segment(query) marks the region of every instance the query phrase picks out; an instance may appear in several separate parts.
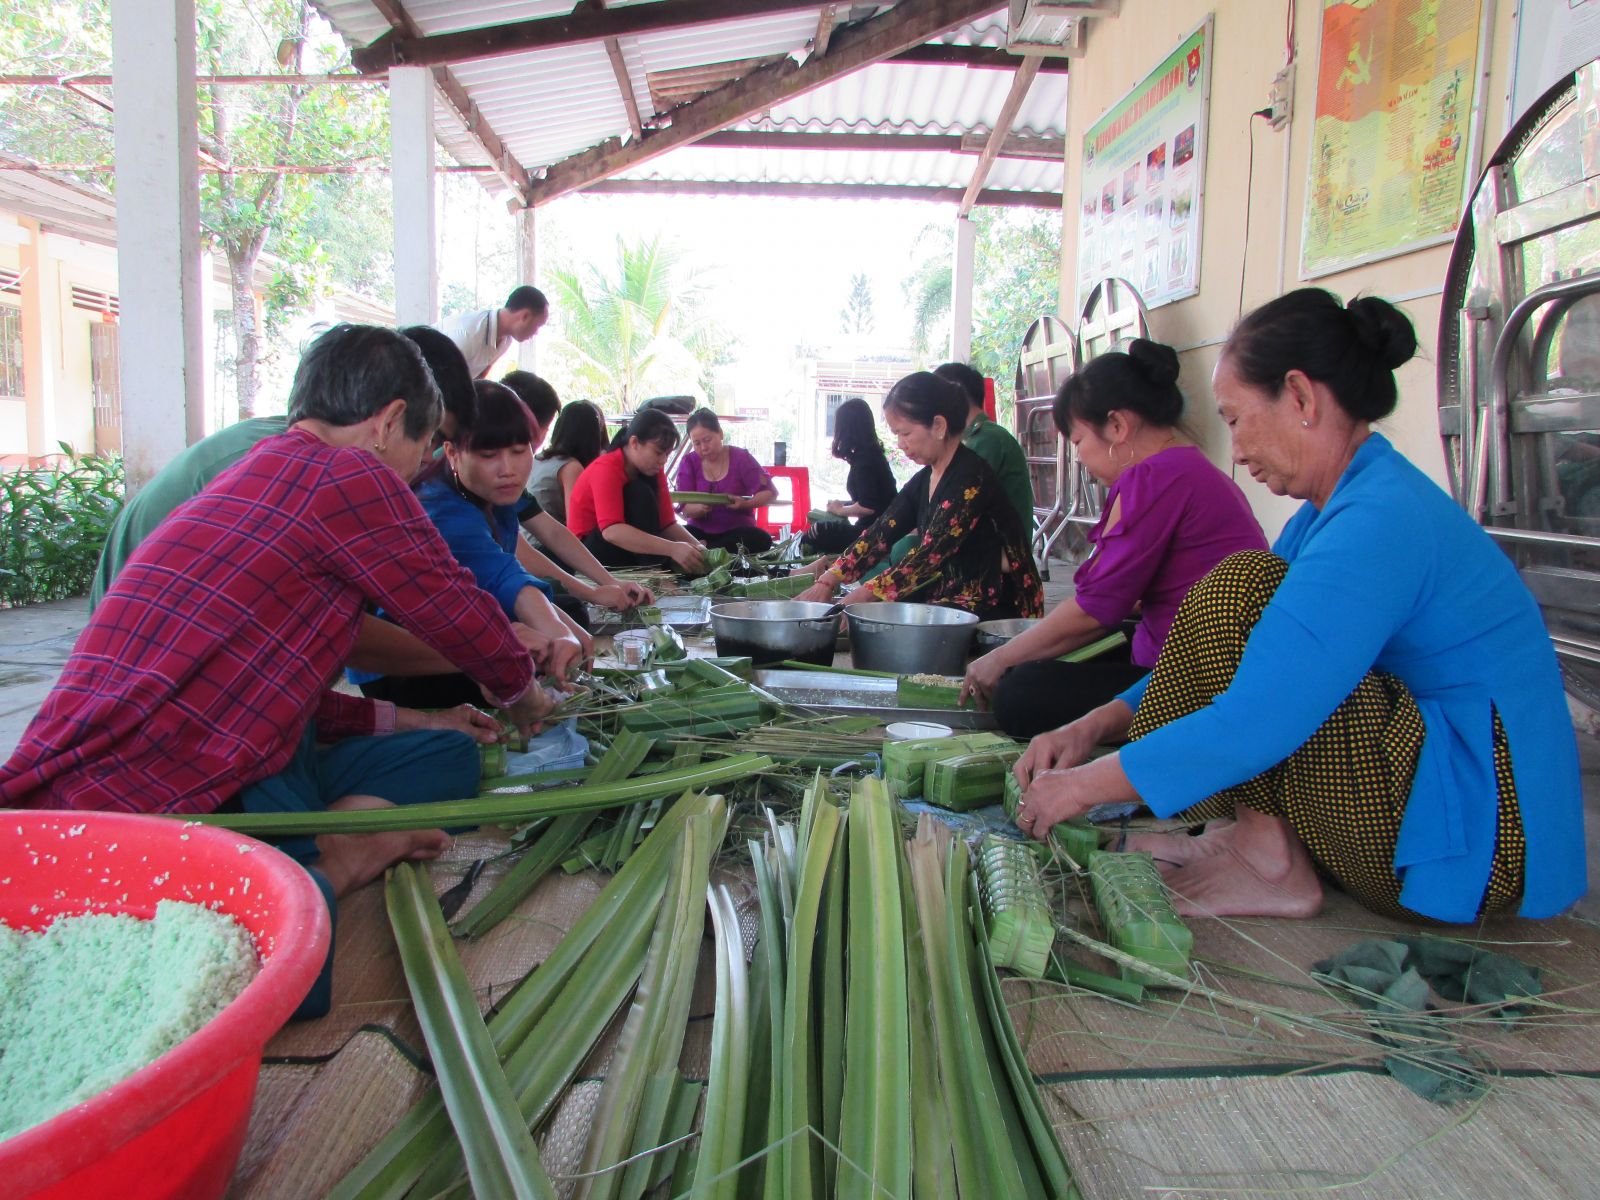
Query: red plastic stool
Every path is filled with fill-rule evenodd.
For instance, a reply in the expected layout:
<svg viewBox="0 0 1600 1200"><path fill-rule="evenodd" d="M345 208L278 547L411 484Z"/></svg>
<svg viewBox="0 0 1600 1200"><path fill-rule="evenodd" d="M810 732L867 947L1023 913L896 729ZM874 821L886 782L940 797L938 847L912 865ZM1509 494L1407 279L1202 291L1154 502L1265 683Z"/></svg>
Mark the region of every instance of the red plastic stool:
<svg viewBox="0 0 1600 1200"><path fill-rule="evenodd" d="M780 534L782 526L787 524L793 533L803 531L808 527L810 507L809 467L763 467L772 480L778 496L772 504L755 509L755 524L776 537Z"/></svg>

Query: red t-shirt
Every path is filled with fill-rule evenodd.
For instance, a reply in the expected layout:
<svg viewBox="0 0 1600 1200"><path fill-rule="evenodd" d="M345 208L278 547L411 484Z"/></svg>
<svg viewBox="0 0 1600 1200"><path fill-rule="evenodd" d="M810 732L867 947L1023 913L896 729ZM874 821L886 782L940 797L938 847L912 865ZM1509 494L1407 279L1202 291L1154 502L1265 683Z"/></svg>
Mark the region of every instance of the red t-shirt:
<svg viewBox="0 0 1600 1200"><path fill-rule="evenodd" d="M623 450L615 449L603 454L584 469L574 487L567 514L567 524L572 533L580 537L616 524L624 523L623 489L629 480ZM661 473L655 477L661 530L669 528L676 520L665 475Z"/></svg>

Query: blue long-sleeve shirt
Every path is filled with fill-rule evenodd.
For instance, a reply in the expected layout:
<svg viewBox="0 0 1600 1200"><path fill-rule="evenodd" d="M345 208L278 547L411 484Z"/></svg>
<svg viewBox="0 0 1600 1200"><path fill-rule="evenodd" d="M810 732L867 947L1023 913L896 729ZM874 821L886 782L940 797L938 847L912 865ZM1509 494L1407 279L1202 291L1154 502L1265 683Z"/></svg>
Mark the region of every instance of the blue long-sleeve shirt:
<svg viewBox="0 0 1600 1200"><path fill-rule="evenodd" d="M1527 848L1521 916L1555 915L1584 895L1586 876L1582 806L1576 745L1556 660L1539 609L1508 558L1456 503L1379 435L1373 433L1358 450L1323 510L1304 504L1272 548L1290 564L1287 575L1253 629L1230 687L1206 707L1150 733L1121 750L1121 764L1141 797L1157 815L1168 816L1279 763L1307 740L1371 669L1392 673L1410 689L1424 717L1426 733L1393 859L1404 906L1435 919L1462 922L1474 919L1486 888L1496 837L1497 789L1493 763L1492 712L1498 712L1508 737ZM1141 682L1122 697L1135 708L1145 689Z"/></svg>
<svg viewBox="0 0 1600 1200"><path fill-rule="evenodd" d="M493 506L486 521L485 512L453 488L447 480L437 476L422 485L416 495L458 563L471 572L479 588L491 595L509 618L516 621L515 603L522 589L532 585L551 597L553 589L546 581L528 573L516 560L515 550L519 536L518 506ZM346 676L356 686L381 678L378 674L347 668Z"/></svg>
<svg viewBox="0 0 1600 1200"><path fill-rule="evenodd" d="M492 594L510 619L516 619L515 604L524 587L533 586L551 596L551 585L526 571L516 559L516 548L520 535L516 505L493 506L486 512L438 476L421 486L417 496L458 563L472 572L480 588Z"/></svg>

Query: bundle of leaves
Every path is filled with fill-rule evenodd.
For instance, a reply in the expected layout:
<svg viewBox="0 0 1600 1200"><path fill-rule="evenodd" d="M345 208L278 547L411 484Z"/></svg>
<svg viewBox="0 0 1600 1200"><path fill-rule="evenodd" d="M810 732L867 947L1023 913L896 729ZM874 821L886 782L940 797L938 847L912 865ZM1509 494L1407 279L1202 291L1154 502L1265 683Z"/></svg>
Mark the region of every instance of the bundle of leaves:
<svg viewBox="0 0 1600 1200"><path fill-rule="evenodd" d="M121 457L81 456L62 443L65 460L54 466L0 473L0 604L9 607L85 594L92 580L99 556L124 497L124 472Z"/></svg>

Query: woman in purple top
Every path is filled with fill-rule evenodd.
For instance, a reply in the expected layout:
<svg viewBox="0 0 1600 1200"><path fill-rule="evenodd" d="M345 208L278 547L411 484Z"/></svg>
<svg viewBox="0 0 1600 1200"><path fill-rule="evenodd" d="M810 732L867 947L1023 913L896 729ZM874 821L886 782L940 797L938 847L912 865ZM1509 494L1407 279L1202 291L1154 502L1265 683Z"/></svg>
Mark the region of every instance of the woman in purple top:
<svg viewBox="0 0 1600 1200"><path fill-rule="evenodd" d="M772 503L778 495L771 479L749 451L725 443L718 416L708 408L700 408L689 417L686 426L689 448L677 467L675 490L682 492L713 492L733 497L727 505L685 504L679 507L689 531L707 547L740 550L752 554L771 549L773 537L754 523L753 510Z"/></svg>
<svg viewBox="0 0 1600 1200"><path fill-rule="evenodd" d="M963 689L993 706L1000 726L1014 737L1030 737L1076 719L1138 681L1154 664L1179 605L1191 587L1223 559L1237 551L1267 548L1265 539L1240 489L1195 447L1181 442L1178 427L1184 402L1176 384L1179 368L1175 350L1138 338L1123 352L1104 353L1065 381L1055 399L1053 413L1058 428L1069 437L1085 469L1110 488L1102 518L1088 536L1092 552L1074 575L1075 593L1030 630L970 664ZM1130 647L1084 664L1061 663L1056 658L1113 631L1137 612L1139 619Z"/></svg>

